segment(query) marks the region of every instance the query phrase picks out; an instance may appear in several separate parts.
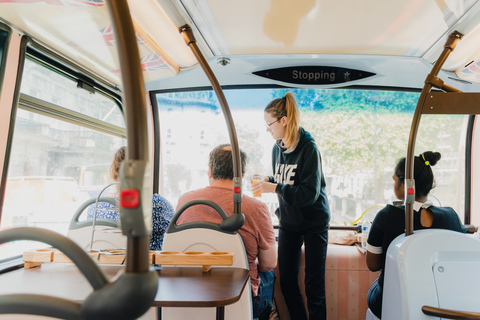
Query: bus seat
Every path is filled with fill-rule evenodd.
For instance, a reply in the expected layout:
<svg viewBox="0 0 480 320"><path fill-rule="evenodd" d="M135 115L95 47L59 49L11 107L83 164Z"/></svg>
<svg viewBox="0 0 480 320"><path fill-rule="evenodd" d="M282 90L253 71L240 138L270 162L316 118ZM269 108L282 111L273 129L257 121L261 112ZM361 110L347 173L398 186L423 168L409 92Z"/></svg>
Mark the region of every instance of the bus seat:
<svg viewBox="0 0 480 320"><path fill-rule="evenodd" d="M426 315L421 311L424 306L470 312L480 312L480 305L478 301L478 288L480 288L480 278L477 273L480 268L480 241L472 236L448 230L417 230L412 236L399 235L388 248L385 269L385 276L382 315L382 319L440 319Z"/></svg>
<svg viewBox="0 0 480 320"><path fill-rule="evenodd" d="M96 227L92 247L94 249L115 249L126 248L126 242L127 238L121 232L119 222L114 220L102 219L96 219L95 223ZM85 250L89 250L92 237L92 230L93 220L86 220L80 221L80 218L83 212L91 205L95 206L97 197L93 197L84 202L77 210L70 221L69 229L66 236L73 240L81 247ZM100 197L98 203L105 202L118 208L118 203L115 199L108 197Z"/></svg>
<svg viewBox="0 0 480 320"><path fill-rule="evenodd" d="M369 320L381 320L378 317L377 318L369 308L367 311L366 318L364 319Z"/></svg>
<svg viewBox="0 0 480 320"><path fill-rule="evenodd" d="M227 232L216 228L212 229L212 224L209 225L204 222L192 222L180 225L176 225L178 211L170 224L165 234L163 246L163 251L221 251L234 252L233 267L249 269L247 257L242 238L237 232ZM215 308L162 308L162 315L161 319L165 320L188 319L215 319L216 312ZM249 279L239 301L225 307L225 319L247 319L251 320L253 317L250 281ZM180 226L183 230L177 230Z"/></svg>

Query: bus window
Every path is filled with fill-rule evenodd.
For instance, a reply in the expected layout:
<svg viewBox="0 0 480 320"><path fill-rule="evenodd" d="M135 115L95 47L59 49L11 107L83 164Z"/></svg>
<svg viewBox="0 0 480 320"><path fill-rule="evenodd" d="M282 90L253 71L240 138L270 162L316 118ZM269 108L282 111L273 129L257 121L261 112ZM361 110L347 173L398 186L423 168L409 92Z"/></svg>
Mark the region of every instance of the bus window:
<svg viewBox="0 0 480 320"><path fill-rule="evenodd" d="M250 89L225 90L225 95L232 111L240 146L248 155L247 176L255 173L271 174L271 152L274 142L265 129L263 121L263 109L274 98L281 97L288 91L294 91L300 106L303 127L313 135L321 151L332 218L340 224L349 224L359 218L363 212L367 212L365 218L371 221L378 210L366 210L375 205L383 206L396 200L393 193L393 170L397 160L406 155L409 132L419 93L413 92L341 89ZM207 185L207 155L213 147L221 143L230 143L223 114L214 94L210 91L157 93L160 123L164 192L174 206L180 194ZM437 187L432 193L434 203L436 198L445 206L452 206L463 220L464 205L463 200L465 132L467 116L425 116L422 120L416 146L416 154L429 150L442 152L442 159L435 168ZM261 199L268 204L275 224L276 220L274 213L277 206L276 194L264 194ZM251 195L250 184L243 180L245 194ZM450 130L443 130L447 125Z"/></svg>
<svg viewBox="0 0 480 320"><path fill-rule="evenodd" d="M415 156L427 150L440 152L442 156L441 160L437 163L433 169L435 180L435 186L429 194L429 199L434 205L450 207L454 208L463 223L464 222L465 202L465 162L466 134L469 115L422 115L422 119L420 125L417 135L417 146ZM424 146L421 151L418 146L419 144Z"/></svg>
<svg viewBox="0 0 480 320"><path fill-rule="evenodd" d="M8 172L1 221L1 229L23 226L47 228L66 235L70 220L76 210L84 201L97 194L109 182L108 167L115 151L121 146L126 144L123 117L120 109L113 99L98 93L89 93L71 84L75 82L31 60L27 60L22 82L20 102L16 112L14 131L8 166ZM0 246L0 260L4 260L26 250L43 244L22 241L10 243Z"/></svg>
<svg viewBox="0 0 480 320"><path fill-rule="evenodd" d="M113 99L99 92L92 94L90 91L78 89L79 82L55 72L44 66L29 59L28 58L25 62L21 88L21 92L32 97L51 103L99 120L107 122L125 129L123 115L120 111L118 106Z"/></svg>

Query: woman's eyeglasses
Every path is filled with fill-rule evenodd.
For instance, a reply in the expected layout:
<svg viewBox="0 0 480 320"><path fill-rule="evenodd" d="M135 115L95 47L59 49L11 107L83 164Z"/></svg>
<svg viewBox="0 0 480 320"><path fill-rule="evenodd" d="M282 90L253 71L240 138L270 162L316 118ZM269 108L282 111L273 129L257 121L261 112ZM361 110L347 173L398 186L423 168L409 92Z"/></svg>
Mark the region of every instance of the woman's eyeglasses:
<svg viewBox="0 0 480 320"><path fill-rule="evenodd" d="M276 121L269 123L265 123L265 126L269 129L271 129L270 126L279 121L281 118L277 119Z"/></svg>

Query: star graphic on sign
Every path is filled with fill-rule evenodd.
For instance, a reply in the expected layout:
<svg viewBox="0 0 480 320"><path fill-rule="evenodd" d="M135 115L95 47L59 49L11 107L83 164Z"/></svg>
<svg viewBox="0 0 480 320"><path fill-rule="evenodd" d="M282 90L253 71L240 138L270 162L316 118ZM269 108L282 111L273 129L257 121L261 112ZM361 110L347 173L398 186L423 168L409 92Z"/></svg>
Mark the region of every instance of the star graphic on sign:
<svg viewBox="0 0 480 320"><path fill-rule="evenodd" d="M347 80L349 78L350 74L348 71L344 73L344 79Z"/></svg>

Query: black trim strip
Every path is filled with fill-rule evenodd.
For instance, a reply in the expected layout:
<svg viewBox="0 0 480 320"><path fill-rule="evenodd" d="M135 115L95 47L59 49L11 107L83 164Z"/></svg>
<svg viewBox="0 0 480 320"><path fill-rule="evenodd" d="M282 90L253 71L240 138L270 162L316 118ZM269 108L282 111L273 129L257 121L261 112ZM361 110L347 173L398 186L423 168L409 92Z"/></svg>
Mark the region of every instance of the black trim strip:
<svg viewBox="0 0 480 320"><path fill-rule="evenodd" d="M264 84L251 85L227 85L221 86L223 90L253 89L292 89L325 90L359 90L382 91L391 91L414 92L421 92L421 89L417 88L400 87L378 86L352 85L332 88L318 87L296 87L276 85ZM213 90L211 86L204 86L200 87L180 88L164 89L149 91L153 94L158 94L180 92L203 91Z"/></svg>
<svg viewBox="0 0 480 320"><path fill-rule="evenodd" d="M153 94L173 93L177 92L181 92L204 91L211 91L214 89L210 86L203 86L201 87L180 88L168 89L164 89L149 91ZM281 89L290 88L288 87L276 85L230 85L228 86L222 86L222 89L226 90L237 89L272 89L277 88Z"/></svg>
<svg viewBox="0 0 480 320"><path fill-rule="evenodd" d="M154 160L153 167L153 193L159 193L163 193L163 184L160 186L159 179L160 181L160 172L161 164L160 166L161 157L160 159L161 154L160 139L161 139L160 134L160 123L158 105L155 92L149 92L150 104L152 108L153 126L153 140L154 144L153 153L153 162ZM159 191L160 187L162 188L161 192Z"/></svg>
<svg viewBox="0 0 480 320"><path fill-rule="evenodd" d="M0 274L2 274L19 269L24 268L24 263L22 257L23 256L15 256L17 257L8 258L10 259L0 261Z"/></svg>
<svg viewBox="0 0 480 320"><path fill-rule="evenodd" d="M464 218L464 224L471 224L471 198L472 186L472 165L473 143L473 134L476 115L470 115L469 117L466 134L465 159L465 195Z"/></svg>
<svg viewBox="0 0 480 320"><path fill-rule="evenodd" d="M3 86L4 78L5 74L7 57L8 53L8 49L10 45L11 36L12 34L12 30L7 26L0 24L0 44L2 41L2 37L4 40L4 45L0 50L0 59L1 57L0 64L0 96Z"/></svg>

